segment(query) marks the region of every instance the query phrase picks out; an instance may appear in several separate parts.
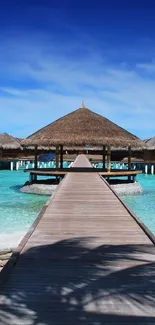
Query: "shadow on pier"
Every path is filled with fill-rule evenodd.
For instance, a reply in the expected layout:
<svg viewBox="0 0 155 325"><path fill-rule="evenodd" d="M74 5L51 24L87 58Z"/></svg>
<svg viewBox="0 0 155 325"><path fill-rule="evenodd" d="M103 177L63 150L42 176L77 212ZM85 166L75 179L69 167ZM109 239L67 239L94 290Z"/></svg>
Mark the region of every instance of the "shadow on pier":
<svg viewBox="0 0 155 325"><path fill-rule="evenodd" d="M152 245L112 245L92 246L92 242L97 239L90 237L64 240L57 242L52 245L33 247L21 255L7 282L4 283L0 290L0 324L6 325L10 324L53 325L91 325L114 324L155 324L155 314L154 310L155 302L155 266L154 259L155 247Z"/></svg>

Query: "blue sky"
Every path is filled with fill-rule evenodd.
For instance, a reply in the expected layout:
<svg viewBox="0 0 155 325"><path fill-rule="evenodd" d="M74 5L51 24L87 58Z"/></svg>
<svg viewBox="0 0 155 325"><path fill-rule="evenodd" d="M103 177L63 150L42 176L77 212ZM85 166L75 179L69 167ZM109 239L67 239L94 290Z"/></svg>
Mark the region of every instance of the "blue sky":
<svg viewBox="0 0 155 325"><path fill-rule="evenodd" d="M41 127L79 107L84 98L87 107L108 118L142 138L150 137L155 135L155 14L155 1L123 0L93 1L89 0L67 0L63 1L33 0L6 0L1 4L0 17L0 110L1 114L0 123L0 132L7 132L15 136L26 137Z"/></svg>

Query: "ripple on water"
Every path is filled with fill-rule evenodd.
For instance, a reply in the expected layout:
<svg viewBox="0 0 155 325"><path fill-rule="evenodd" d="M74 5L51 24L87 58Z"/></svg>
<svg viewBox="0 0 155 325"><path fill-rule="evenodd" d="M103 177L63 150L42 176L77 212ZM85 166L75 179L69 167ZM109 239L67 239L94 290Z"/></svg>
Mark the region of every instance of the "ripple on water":
<svg viewBox="0 0 155 325"><path fill-rule="evenodd" d="M17 245L34 221L36 217L44 205L47 201L49 197L45 196L34 195L21 193L18 189L28 180L28 175L21 171L0 171L0 249L4 248L13 247Z"/></svg>
<svg viewBox="0 0 155 325"><path fill-rule="evenodd" d="M140 183L144 191L143 194L134 195L130 196L122 197L123 200L147 227L155 234L155 175L145 175L143 174L138 176L138 180Z"/></svg>
<svg viewBox="0 0 155 325"><path fill-rule="evenodd" d="M43 206L47 201L49 197L36 195L26 194L19 192L19 188L25 183L29 176L22 171L0 171L0 249L14 247L19 243L23 236L34 221L39 212ZM155 175L139 175L138 179L144 191L143 194L122 197L123 200L155 235Z"/></svg>

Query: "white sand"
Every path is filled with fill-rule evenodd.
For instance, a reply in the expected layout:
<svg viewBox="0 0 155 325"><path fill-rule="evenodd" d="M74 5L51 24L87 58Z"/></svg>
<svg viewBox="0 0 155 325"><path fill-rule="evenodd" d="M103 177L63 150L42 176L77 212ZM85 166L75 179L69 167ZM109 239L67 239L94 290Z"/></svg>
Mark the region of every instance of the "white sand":
<svg viewBox="0 0 155 325"><path fill-rule="evenodd" d="M132 195L139 194L143 193L143 190L140 184L138 183L140 182L136 182L132 183L128 183L112 185L111 186L116 192L117 194L122 195Z"/></svg>
<svg viewBox="0 0 155 325"><path fill-rule="evenodd" d="M57 185L39 184L31 184L33 185L28 185L21 188L21 192L34 194L47 195L53 195L56 189ZM125 183L113 185L110 186L119 194L122 195L128 195L139 194L143 192L143 190L139 182L136 182L132 183Z"/></svg>
<svg viewBox="0 0 155 325"><path fill-rule="evenodd" d="M30 184L32 185L27 185L21 188L20 191L26 193L36 194L45 195L53 195L57 186L57 185L41 184Z"/></svg>
<svg viewBox="0 0 155 325"><path fill-rule="evenodd" d="M20 242L23 238L27 231L27 229L24 231L20 231L8 234L6 233L0 233L0 250L16 248L19 244Z"/></svg>

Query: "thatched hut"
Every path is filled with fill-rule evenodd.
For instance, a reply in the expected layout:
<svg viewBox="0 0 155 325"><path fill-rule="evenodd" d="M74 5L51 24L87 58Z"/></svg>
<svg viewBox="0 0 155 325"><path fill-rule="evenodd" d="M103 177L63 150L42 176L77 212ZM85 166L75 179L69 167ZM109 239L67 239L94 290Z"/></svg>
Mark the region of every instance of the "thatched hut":
<svg viewBox="0 0 155 325"><path fill-rule="evenodd" d="M2 133L1 135L0 133L0 149L7 150L11 150L22 149L20 142L17 138L15 138L12 136L6 133Z"/></svg>
<svg viewBox="0 0 155 325"><path fill-rule="evenodd" d="M131 163L144 163L144 160L139 158L133 157L131 159ZM128 157L126 157L122 159L121 162L122 163L128 163Z"/></svg>
<svg viewBox="0 0 155 325"><path fill-rule="evenodd" d="M68 114L46 126L31 135L26 139L22 143L23 146L42 146L55 146L58 153L59 147L61 154L61 167L62 165L62 156L63 146L68 146L72 147L81 146L88 149L93 146L102 147L103 151L103 162L105 165L105 153L107 156L108 166L110 166L110 151L111 146L120 147L124 147L129 148L129 154L131 157L131 147L135 148L144 147L143 142L137 137L126 130L120 127L106 118L92 111L87 108L82 103L82 107Z"/></svg>
<svg viewBox="0 0 155 325"><path fill-rule="evenodd" d="M11 155L12 156L16 155L17 153L22 151L23 149L21 145L19 140L10 135L6 133L2 133L1 135L0 133L0 157L3 158L7 157Z"/></svg>
<svg viewBox="0 0 155 325"><path fill-rule="evenodd" d="M134 135L122 128L117 125L106 118L82 106L82 107L70 113L46 126L36 132L30 136L21 143L24 145L34 145L49 146L54 145L79 146L101 146L105 145L127 147L127 146L136 147L141 147L144 143Z"/></svg>
<svg viewBox="0 0 155 325"><path fill-rule="evenodd" d="M144 159L146 163L155 163L155 137L150 138L145 140L144 141L146 148L144 152Z"/></svg>
<svg viewBox="0 0 155 325"><path fill-rule="evenodd" d="M145 146L146 144L146 149L149 150L155 150L155 137L154 137L144 140Z"/></svg>

